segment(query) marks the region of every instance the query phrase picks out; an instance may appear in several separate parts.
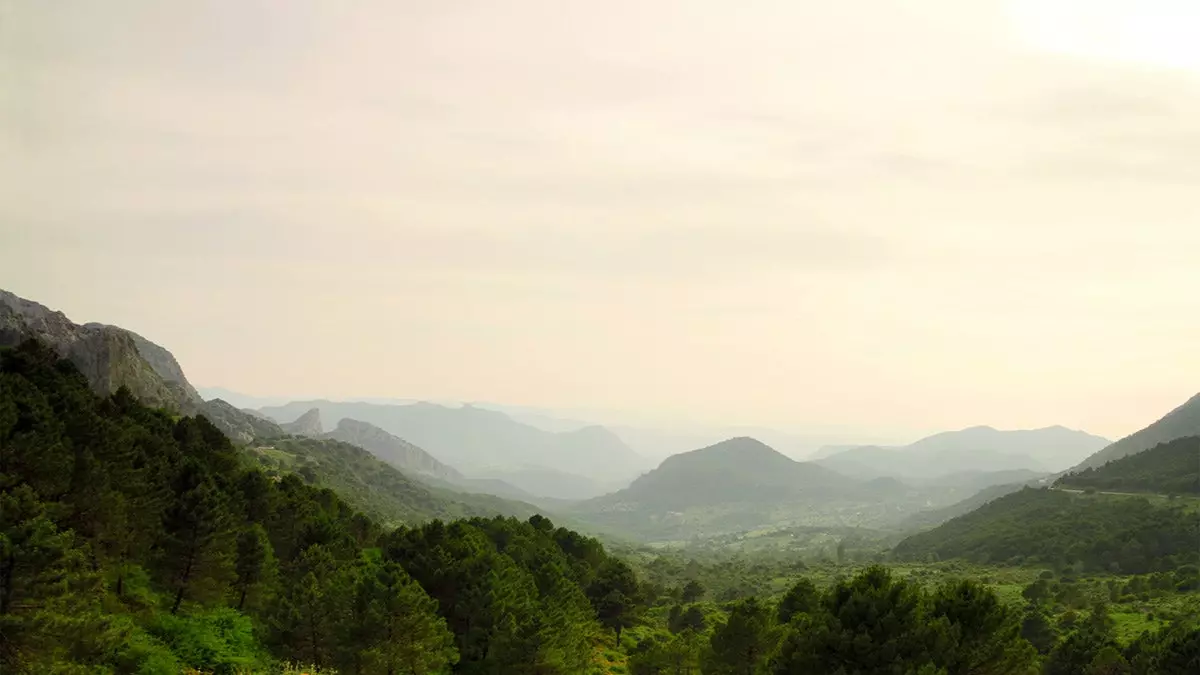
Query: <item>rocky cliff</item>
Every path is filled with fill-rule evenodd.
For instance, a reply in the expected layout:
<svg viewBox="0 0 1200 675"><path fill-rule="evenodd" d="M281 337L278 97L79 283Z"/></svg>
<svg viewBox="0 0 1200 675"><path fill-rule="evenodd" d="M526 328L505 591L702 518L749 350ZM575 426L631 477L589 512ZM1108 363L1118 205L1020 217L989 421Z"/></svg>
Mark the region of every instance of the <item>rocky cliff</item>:
<svg viewBox="0 0 1200 675"><path fill-rule="evenodd" d="M256 437L269 437L282 435L278 426L245 413L219 400L204 402L188 381L175 357L166 349L125 328L97 323L75 324L62 313L0 289L0 347L13 346L27 339L36 338L54 348L60 355L74 363L97 394L108 395L125 386L144 404L188 415L202 414L234 441L245 443Z"/></svg>
<svg viewBox="0 0 1200 675"><path fill-rule="evenodd" d="M0 290L0 346L11 346L30 338L40 339L76 365L96 392L109 395L124 385L144 404L189 414L197 411L202 401L183 377L180 369L178 381L170 381L158 373L150 361L142 355L137 341L153 344L123 329L97 324L79 325L72 322L62 313L54 311L38 303L21 298L7 291Z"/></svg>

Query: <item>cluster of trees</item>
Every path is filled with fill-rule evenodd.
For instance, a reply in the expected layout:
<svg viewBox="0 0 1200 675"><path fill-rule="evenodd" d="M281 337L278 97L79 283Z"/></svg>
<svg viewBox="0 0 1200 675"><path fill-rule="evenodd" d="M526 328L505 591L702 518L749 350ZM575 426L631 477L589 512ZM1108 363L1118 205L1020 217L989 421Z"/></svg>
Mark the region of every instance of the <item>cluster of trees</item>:
<svg viewBox="0 0 1200 675"><path fill-rule="evenodd" d="M1026 600L1036 603L1049 603L1060 609L1078 609L1088 607L1097 602L1130 603L1200 590L1200 569L1192 565L1185 565L1171 572L1158 572L1147 575L1132 576L1124 579L1112 576L1101 579L1079 580L1067 575L1057 579L1047 570L1042 577L1027 586L1021 593Z"/></svg>
<svg viewBox="0 0 1200 675"><path fill-rule="evenodd" d="M1072 584L1056 587L1041 579L1025 589L1023 594L1028 601L1021 620L1021 635L1031 643L1043 657L1043 674L1048 675L1164 675L1200 672L1200 628L1192 618L1177 622L1158 632L1146 632L1125 647L1119 643L1114 632L1115 624L1105 599L1088 601L1078 587ZM1120 584L1110 579L1107 585L1113 597L1120 594ZM1072 609L1057 613L1065 607L1076 607L1090 603L1087 610L1078 612Z"/></svg>
<svg viewBox="0 0 1200 675"><path fill-rule="evenodd" d="M0 353L0 671L7 673L146 673L175 675L189 667L212 673L267 672L283 659L349 673L580 673L597 632L629 626L640 598L633 572L594 541L539 518L437 522L388 532L330 490L315 487L296 474L268 475L204 418L177 417L141 406L125 389L107 398L95 397L75 367L35 341Z"/></svg>
<svg viewBox="0 0 1200 675"><path fill-rule="evenodd" d="M973 512L954 519L934 529L905 539L893 550L899 558L912 560L960 558L976 562L1016 564L1037 563L1061 567L1076 565L1085 570L1142 574L1200 562L1200 518L1185 505L1157 506L1141 497L1083 496L1055 490L1027 488L993 501Z"/></svg>
<svg viewBox="0 0 1200 675"><path fill-rule="evenodd" d="M1059 485L1072 488L1122 492L1144 492L1164 494L1200 494L1200 436L1190 436L1162 443L1148 450L1111 461L1100 467L1093 467L1065 476L1058 481Z"/></svg>
<svg viewBox="0 0 1200 675"><path fill-rule="evenodd" d="M672 610L672 634L652 636L634 648L629 664L633 675L697 674L746 675L938 675L1005 675L1043 673L1047 675L1167 675L1200 672L1200 630L1192 623L1179 623L1157 633L1148 633L1127 646L1119 645L1113 635L1114 624L1104 604L1095 605L1084 617L1065 626L1052 620L1045 603L1030 602L1024 611L1003 603L991 590L973 580L956 580L931 588L895 576L883 567L872 567L823 591L807 580L798 581L777 604L750 598L730 604L727 616L706 633L702 613L693 606L683 611Z"/></svg>

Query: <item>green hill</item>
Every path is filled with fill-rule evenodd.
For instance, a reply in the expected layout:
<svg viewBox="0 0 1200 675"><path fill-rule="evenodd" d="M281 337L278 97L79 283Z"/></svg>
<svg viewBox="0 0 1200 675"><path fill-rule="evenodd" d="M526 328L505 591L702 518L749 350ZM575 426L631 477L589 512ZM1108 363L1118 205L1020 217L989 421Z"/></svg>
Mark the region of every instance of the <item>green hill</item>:
<svg viewBox="0 0 1200 675"><path fill-rule="evenodd" d="M1098 468L1111 461L1147 450L1157 445L1183 437L1200 435L1200 394L1197 394L1162 418L1145 428L1106 447L1085 460L1070 471L1077 472L1087 468Z"/></svg>
<svg viewBox="0 0 1200 675"><path fill-rule="evenodd" d="M1200 494L1200 436L1190 436L1162 443L1147 450L1111 461L1099 467L1091 467L1061 477L1055 486L1077 489L1092 489L1100 491L1127 492L1144 492L1166 494Z"/></svg>
<svg viewBox="0 0 1200 675"><path fill-rule="evenodd" d="M273 440L264 445L251 446L247 450L273 475L296 473L312 484L331 488L351 504L384 524L415 523L432 519L500 515L527 517L538 511L536 507L489 496L460 494L429 486L405 474L356 445L331 439L291 437Z"/></svg>
<svg viewBox="0 0 1200 675"><path fill-rule="evenodd" d="M895 547L894 552L899 559L960 558L981 563L1078 565L1087 570L1135 573L1172 569L1180 565L1200 561L1200 519L1191 504L1154 504L1142 497L1075 494L1056 490L1026 488L990 502L976 510L953 519L932 530L909 537Z"/></svg>

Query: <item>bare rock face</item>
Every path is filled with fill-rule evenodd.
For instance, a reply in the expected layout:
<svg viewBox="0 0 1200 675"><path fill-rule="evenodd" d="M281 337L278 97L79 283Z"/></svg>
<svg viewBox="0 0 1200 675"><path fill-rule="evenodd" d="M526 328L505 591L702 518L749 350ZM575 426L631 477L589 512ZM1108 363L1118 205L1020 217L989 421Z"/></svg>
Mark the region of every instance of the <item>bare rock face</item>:
<svg viewBox="0 0 1200 675"><path fill-rule="evenodd" d="M79 325L72 322L62 313L0 289L0 347L13 346L27 339L36 338L52 347L63 357L73 362L99 395L109 395L124 386L144 404L188 415L203 415L234 442L248 443L256 438L268 438L282 435L280 428L272 422L254 417L220 400L205 402L188 381L175 357L166 349L133 332L116 326L94 323Z"/></svg>
<svg viewBox="0 0 1200 675"><path fill-rule="evenodd" d="M162 379L175 390L180 398L196 405L202 402L202 398L187 380L179 363L169 351L162 347L131 331L119 327L95 323L84 324L84 328L109 330L125 333L132 339L137 348L139 354Z"/></svg>
<svg viewBox="0 0 1200 675"><path fill-rule="evenodd" d="M320 409L314 408L307 411L293 422L280 424L283 431L290 434L311 437L321 436L323 432L321 421Z"/></svg>
<svg viewBox="0 0 1200 675"><path fill-rule="evenodd" d="M54 348L61 356L73 362L98 394L108 395L124 385L144 404L191 415L199 410L202 400L187 381L175 360L166 350L124 329L98 324L79 325L72 322L62 313L54 311L38 303L21 298L7 291L0 290L0 347L16 345L29 338L37 338ZM155 361L160 362L168 376L164 377L154 366ZM175 364L171 373L167 364ZM149 359L143 354L143 350L150 354Z"/></svg>

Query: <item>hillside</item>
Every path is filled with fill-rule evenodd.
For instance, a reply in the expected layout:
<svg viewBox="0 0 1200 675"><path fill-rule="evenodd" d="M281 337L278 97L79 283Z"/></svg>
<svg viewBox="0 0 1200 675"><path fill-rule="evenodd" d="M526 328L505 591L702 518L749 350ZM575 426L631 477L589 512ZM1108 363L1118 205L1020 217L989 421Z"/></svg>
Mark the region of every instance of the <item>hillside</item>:
<svg viewBox="0 0 1200 675"><path fill-rule="evenodd" d="M862 479L886 476L912 480L929 480L955 473L1020 471L1052 472L1065 469L1107 445L1109 440L1059 426L1028 430L998 430L984 425L956 431L940 433L900 447L859 446L830 452L815 462L844 474Z"/></svg>
<svg viewBox="0 0 1200 675"><path fill-rule="evenodd" d="M415 523L437 518L441 519L500 515L527 518L540 510L534 506L489 495L465 494L429 485L405 474L361 447L333 439L290 437L249 448L252 455L267 469L280 473L295 472L312 483L332 489L352 505L386 524Z"/></svg>
<svg viewBox="0 0 1200 675"><path fill-rule="evenodd" d="M1070 471L1075 472L1091 467L1099 467L1113 460L1144 451L1159 444L1187 436L1200 435L1200 395L1199 393L1149 426L1106 447L1085 459Z"/></svg>
<svg viewBox="0 0 1200 675"><path fill-rule="evenodd" d="M461 480L462 476L457 470L441 462L421 448L368 423L350 419L341 419L334 430L324 434L324 437L356 445L369 451L377 457L402 470L407 472L431 476L450 481Z"/></svg>
<svg viewBox="0 0 1200 675"><path fill-rule="evenodd" d="M631 480L646 468L645 461L608 430L600 427L588 427L570 432L552 433L513 420L503 413L468 405L456 408L427 403L404 405L316 400L263 408L262 412L281 422L292 421L311 408L318 408L325 424L335 424L346 418L369 423L424 449L443 462L470 476L488 477L491 470L541 467L575 475L591 482L593 491L606 484Z"/></svg>
<svg viewBox="0 0 1200 675"><path fill-rule="evenodd" d="M911 560L959 558L980 563L1016 565L1031 564L1060 566L1077 564L1087 571L1118 571L1126 573L1146 573L1200 561L1200 520L1190 504L1154 504L1146 498L1075 494L1056 490L1026 488L994 500L976 510L953 519L929 531L908 537L893 549L897 558Z"/></svg>
<svg viewBox="0 0 1200 675"><path fill-rule="evenodd" d="M899 523L900 529L906 531L927 529L971 512L992 501L1004 496L1021 490L1027 487L1037 487L1034 483L1016 482L1014 483L1001 483L982 488L977 492L965 499L943 507L922 510L907 517Z"/></svg>
<svg viewBox="0 0 1200 675"><path fill-rule="evenodd" d="M1165 494L1200 494L1200 436L1190 436L1159 444L1147 450L1111 461L1101 467L1091 467L1065 475L1056 483L1056 487L1121 492L1143 492Z"/></svg>

